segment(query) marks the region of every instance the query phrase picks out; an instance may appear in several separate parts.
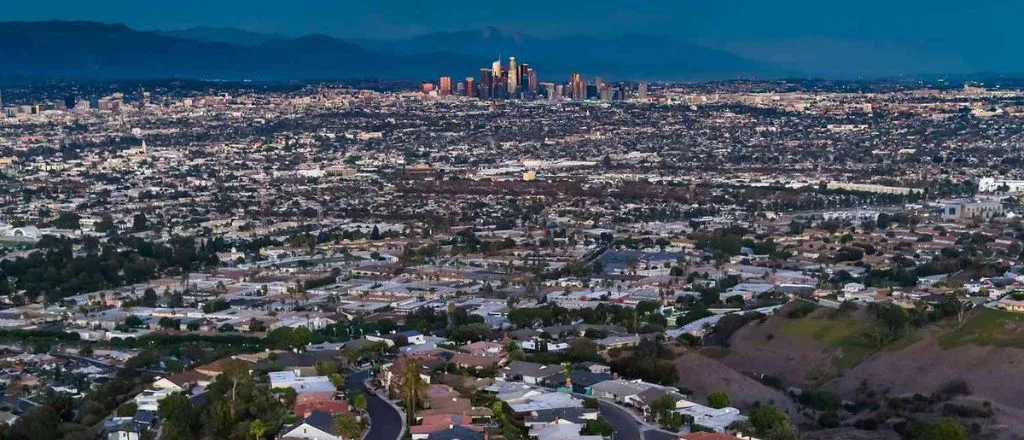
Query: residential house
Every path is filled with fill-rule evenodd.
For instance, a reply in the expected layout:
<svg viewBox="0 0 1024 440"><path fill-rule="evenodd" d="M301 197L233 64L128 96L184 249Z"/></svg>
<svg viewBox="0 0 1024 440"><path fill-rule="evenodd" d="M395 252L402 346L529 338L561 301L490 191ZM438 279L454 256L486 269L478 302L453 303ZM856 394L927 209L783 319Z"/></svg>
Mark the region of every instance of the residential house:
<svg viewBox="0 0 1024 440"><path fill-rule="evenodd" d="M332 434L331 424L333 420L333 416L327 412L319 411L314 411L290 428L285 428L285 432L281 438L287 440L341 440L341 437Z"/></svg>

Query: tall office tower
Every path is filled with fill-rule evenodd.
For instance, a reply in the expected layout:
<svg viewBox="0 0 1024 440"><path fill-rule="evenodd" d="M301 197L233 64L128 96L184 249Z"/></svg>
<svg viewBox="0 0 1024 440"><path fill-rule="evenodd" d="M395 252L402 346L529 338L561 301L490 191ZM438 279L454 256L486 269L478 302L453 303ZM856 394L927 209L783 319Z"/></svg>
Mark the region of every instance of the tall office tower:
<svg viewBox="0 0 1024 440"><path fill-rule="evenodd" d="M491 70L485 68L480 70L480 77L479 92L478 94L481 99L490 99L493 95L493 74Z"/></svg>
<svg viewBox="0 0 1024 440"><path fill-rule="evenodd" d="M542 83L540 86L544 89L548 100L554 100L560 97L562 90L562 86L551 83Z"/></svg>
<svg viewBox="0 0 1024 440"><path fill-rule="evenodd" d="M430 83L423 83L421 89L423 94L429 94L434 91L434 84Z"/></svg>
<svg viewBox="0 0 1024 440"><path fill-rule="evenodd" d="M465 87L466 87L465 83L460 81L455 84L455 87L454 94L458 96L465 96Z"/></svg>
<svg viewBox="0 0 1024 440"><path fill-rule="evenodd" d="M572 73L569 80L570 88L571 98L577 100L583 100L587 98L587 88L581 73Z"/></svg>
<svg viewBox="0 0 1024 440"><path fill-rule="evenodd" d="M2 95L2 91L0 91L0 110L4 109L3 108L3 102Z"/></svg>
<svg viewBox="0 0 1024 440"><path fill-rule="evenodd" d="M527 72L528 84L529 89L533 92L537 92L539 86L536 73L534 69L530 68Z"/></svg>
<svg viewBox="0 0 1024 440"><path fill-rule="evenodd" d="M598 86L598 92L600 100L605 101L612 101L614 96L614 89L610 85L606 84L602 84L601 86Z"/></svg>
<svg viewBox="0 0 1024 440"><path fill-rule="evenodd" d="M507 77L503 76L502 80L495 82L493 86L492 99L500 100L507 99L508 95Z"/></svg>
<svg viewBox="0 0 1024 440"><path fill-rule="evenodd" d="M477 88L473 77L467 77L465 80L465 96L469 97L473 97L477 96Z"/></svg>
<svg viewBox="0 0 1024 440"><path fill-rule="evenodd" d="M599 91L601 88L603 84L604 86L604 83L601 77L597 76L599 77L595 77L594 85Z"/></svg>
<svg viewBox="0 0 1024 440"><path fill-rule="evenodd" d="M646 100L647 99L648 87L648 83L646 82L640 82L638 86L638 91L637 95L638 99L642 100Z"/></svg>
<svg viewBox="0 0 1024 440"><path fill-rule="evenodd" d="M452 85L450 77L445 76L440 78L439 94L443 96L452 95Z"/></svg>
<svg viewBox="0 0 1024 440"><path fill-rule="evenodd" d="M491 71L492 71L494 77L497 78L502 76L502 67L501 62L499 56L499 59L493 62L492 65Z"/></svg>
<svg viewBox="0 0 1024 440"><path fill-rule="evenodd" d="M493 98L501 100L508 99L509 95L509 91L508 87L509 81L509 72L503 70L500 77L496 78L494 85L494 92Z"/></svg>
<svg viewBox="0 0 1024 440"><path fill-rule="evenodd" d="M518 91L519 75L515 57L509 57L508 82L508 93L511 95L516 96Z"/></svg>

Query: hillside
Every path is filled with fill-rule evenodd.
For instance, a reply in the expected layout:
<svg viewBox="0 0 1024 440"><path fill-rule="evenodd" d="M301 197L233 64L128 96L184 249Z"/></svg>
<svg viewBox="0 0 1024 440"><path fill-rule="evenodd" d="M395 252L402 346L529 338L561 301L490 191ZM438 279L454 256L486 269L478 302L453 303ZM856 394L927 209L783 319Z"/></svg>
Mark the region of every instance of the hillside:
<svg viewBox="0 0 1024 440"><path fill-rule="evenodd" d="M1021 315L982 308L975 310L961 326L951 318L925 326L883 348L868 348L863 341L862 332L874 325L863 309L846 316L836 316L833 310L819 309L804 317L794 319L783 316L793 306L788 306L784 311L761 324L754 322L737 331L729 341L729 347L720 353L720 363L747 374L761 374L778 377L786 387L817 388L835 392L844 399L854 401L888 399L916 394L926 396L940 394L952 384L962 384L969 391L961 400L975 406L989 401L993 410L992 439L1024 430L1024 371L1020 367L1024 362L1024 329ZM944 404L942 399L927 405L921 414L938 414Z"/></svg>

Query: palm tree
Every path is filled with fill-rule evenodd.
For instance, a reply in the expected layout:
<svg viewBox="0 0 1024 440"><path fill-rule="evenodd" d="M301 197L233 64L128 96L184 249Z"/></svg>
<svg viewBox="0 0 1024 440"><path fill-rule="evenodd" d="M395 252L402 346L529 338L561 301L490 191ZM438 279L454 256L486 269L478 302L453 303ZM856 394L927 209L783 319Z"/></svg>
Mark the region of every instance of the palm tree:
<svg viewBox="0 0 1024 440"><path fill-rule="evenodd" d="M268 429L267 424L262 420L258 419L249 424L249 433L253 436L254 440L260 440L264 435Z"/></svg>
<svg viewBox="0 0 1024 440"><path fill-rule="evenodd" d="M417 406L424 396L427 386L423 381L420 375L418 362L416 360L407 358L405 362L400 389L400 393L406 405L407 419L407 423L411 426L415 418L415 411Z"/></svg>
<svg viewBox="0 0 1024 440"><path fill-rule="evenodd" d="M571 378L572 364L569 362L565 362L561 364L565 377L565 385L567 389L572 390L572 383Z"/></svg>
<svg viewBox="0 0 1024 440"><path fill-rule="evenodd" d="M353 413L347 412L343 412L336 415L332 421L331 427L332 433L344 439L348 439L350 440L358 438L362 433L362 424Z"/></svg>
<svg viewBox="0 0 1024 440"><path fill-rule="evenodd" d="M362 413L366 413L368 402L367 397L363 392L358 392L353 395L351 400L352 406Z"/></svg>

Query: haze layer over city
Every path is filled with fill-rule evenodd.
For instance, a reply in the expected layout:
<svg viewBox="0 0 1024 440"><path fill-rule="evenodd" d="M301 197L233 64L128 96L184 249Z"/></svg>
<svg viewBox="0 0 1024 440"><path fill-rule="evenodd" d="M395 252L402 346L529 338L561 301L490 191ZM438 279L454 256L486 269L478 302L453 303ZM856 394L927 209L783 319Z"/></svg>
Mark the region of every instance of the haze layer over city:
<svg viewBox="0 0 1024 440"><path fill-rule="evenodd" d="M827 440L971 440L1024 438L1024 212L1024 65L1013 19L1024 13L1017 3L872 2L853 8L805 2L574 1L552 4L425 4L400 0L377 2L262 1L154 2L44 0L5 6L0 23L0 440Z"/></svg>

